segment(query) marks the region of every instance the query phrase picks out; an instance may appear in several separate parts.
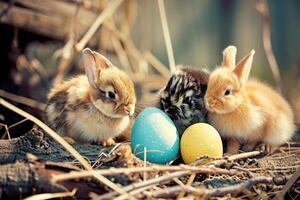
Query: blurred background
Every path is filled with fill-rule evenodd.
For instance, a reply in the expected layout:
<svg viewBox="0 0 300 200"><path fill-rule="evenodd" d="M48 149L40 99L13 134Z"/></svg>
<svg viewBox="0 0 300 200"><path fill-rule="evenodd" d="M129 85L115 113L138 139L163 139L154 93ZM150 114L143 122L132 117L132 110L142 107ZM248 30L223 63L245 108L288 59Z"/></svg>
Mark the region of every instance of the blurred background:
<svg viewBox="0 0 300 200"><path fill-rule="evenodd" d="M42 0L1 0L0 5L0 59L1 63L0 84L0 96L12 102L19 107L37 116L42 116L49 88L67 78L83 72L83 68L81 64L80 53L83 48L89 47L98 51L106 56L115 64L130 74L135 83L138 97L141 101L158 90L170 76L169 64L158 6L157 0ZM252 49L256 51L254 63L251 74L256 78L268 83L279 89L292 105L296 118L296 122L300 124L300 22L300 1L294 0L281 1L277 0L262 1L250 0L164 0L165 7L174 54L176 64L182 64L212 69L221 62L223 48L229 45L235 45L238 49L237 59L241 58ZM1 107L0 126L5 125L9 127L22 120L7 110ZM10 131L16 136L20 133L12 127ZM32 124L24 123L25 127L29 128Z"/></svg>

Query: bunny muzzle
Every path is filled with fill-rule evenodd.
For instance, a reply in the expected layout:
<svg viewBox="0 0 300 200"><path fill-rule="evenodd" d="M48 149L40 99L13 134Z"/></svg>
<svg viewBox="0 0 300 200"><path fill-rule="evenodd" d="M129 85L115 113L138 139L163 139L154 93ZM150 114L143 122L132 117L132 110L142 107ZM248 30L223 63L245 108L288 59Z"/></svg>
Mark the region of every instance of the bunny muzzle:
<svg viewBox="0 0 300 200"><path fill-rule="evenodd" d="M223 108L223 102L220 101L220 100L205 96L204 101L206 109L210 112L215 113L224 113L222 112Z"/></svg>
<svg viewBox="0 0 300 200"><path fill-rule="evenodd" d="M118 117L133 116L133 115L135 111L135 105L123 105L119 106L116 110L116 112L115 116Z"/></svg>

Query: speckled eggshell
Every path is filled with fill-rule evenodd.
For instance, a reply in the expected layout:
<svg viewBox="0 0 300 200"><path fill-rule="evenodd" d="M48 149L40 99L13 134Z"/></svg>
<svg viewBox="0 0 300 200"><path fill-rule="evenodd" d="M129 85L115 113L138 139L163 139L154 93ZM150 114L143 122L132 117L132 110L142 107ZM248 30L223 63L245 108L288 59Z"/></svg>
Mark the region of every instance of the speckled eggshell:
<svg viewBox="0 0 300 200"><path fill-rule="evenodd" d="M221 138L217 130L212 126L208 124L204 123L197 123L188 127L184 132L181 138L180 145L180 149L183 160L186 164L189 164L196 161L199 157L206 156L217 158L222 157L223 153L223 147ZM209 162L204 162L200 164L206 164Z"/></svg>
<svg viewBox="0 0 300 200"><path fill-rule="evenodd" d="M143 110L137 117L133 126L131 137L131 145L133 153L139 158L143 160L144 158L144 149L146 146L146 157L147 161L154 163L161 164L165 164L175 159L179 152L179 138L176 127L172 121L164 112L157 108L150 107Z"/></svg>

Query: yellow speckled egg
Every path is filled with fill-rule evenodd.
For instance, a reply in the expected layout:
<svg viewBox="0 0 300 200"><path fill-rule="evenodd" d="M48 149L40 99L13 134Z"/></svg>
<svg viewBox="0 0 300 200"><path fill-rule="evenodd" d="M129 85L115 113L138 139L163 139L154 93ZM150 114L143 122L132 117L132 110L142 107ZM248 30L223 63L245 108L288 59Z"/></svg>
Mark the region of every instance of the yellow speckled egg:
<svg viewBox="0 0 300 200"><path fill-rule="evenodd" d="M182 157L184 162L187 164L189 164L196 161L199 157L206 156L218 158L218 157L222 157L223 153L223 147L221 138L217 130L212 126L208 124L204 123L197 123L188 127L184 132L181 138L180 144L181 152ZM201 163L204 164L206 163Z"/></svg>

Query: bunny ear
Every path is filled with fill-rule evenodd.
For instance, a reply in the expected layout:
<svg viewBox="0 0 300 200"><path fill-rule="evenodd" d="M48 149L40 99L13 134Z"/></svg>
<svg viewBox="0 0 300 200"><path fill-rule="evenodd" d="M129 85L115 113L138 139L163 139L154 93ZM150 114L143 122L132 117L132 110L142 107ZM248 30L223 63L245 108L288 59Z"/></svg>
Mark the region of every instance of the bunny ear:
<svg viewBox="0 0 300 200"><path fill-rule="evenodd" d="M88 78L89 83L93 86L96 87L96 82L97 77L102 69L105 69L111 66L112 66L111 62L106 58L100 54L87 48L82 51L83 55L83 59L85 71Z"/></svg>
<svg viewBox="0 0 300 200"><path fill-rule="evenodd" d="M253 59L255 52L254 50L250 50L252 51L245 56L245 57L240 60L235 69L234 72L236 74L240 81L242 85L245 85L248 79L250 72L253 60Z"/></svg>
<svg viewBox="0 0 300 200"><path fill-rule="evenodd" d="M94 55L93 51L88 48L87 48L82 51L83 55L83 61L86 74L88 78L89 83L93 86L96 87L96 82L95 84L96 77L98 73L96 60Z"/></svg>
<svg viewBox="0 0 300 200"><path fill-rule="evenodd" d="M234 46L228 46L223 52L223 57L222 66L225 67L226 67L233 70L235 67L236 58L237 48Z"/></svg>
<svg viewBox="0 0 300 200"><path fill-rule="evenodd" d="M100 69L101 71L101 69L105 69L113 66L113 64L104 56L97 52L93 51L93 53L95 57L97 64Z"/></svg>

